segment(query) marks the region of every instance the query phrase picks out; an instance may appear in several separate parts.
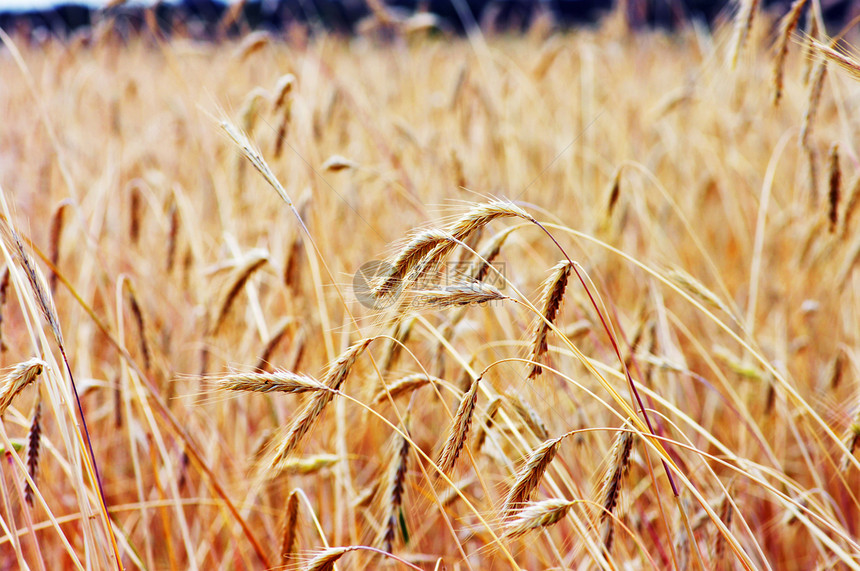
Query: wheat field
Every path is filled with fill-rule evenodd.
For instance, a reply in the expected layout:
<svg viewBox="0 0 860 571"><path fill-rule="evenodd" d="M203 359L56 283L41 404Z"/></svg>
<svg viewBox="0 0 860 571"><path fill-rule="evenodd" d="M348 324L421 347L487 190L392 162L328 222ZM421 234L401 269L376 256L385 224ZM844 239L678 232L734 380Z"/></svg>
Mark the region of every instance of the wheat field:
<svg viewBox="0 0 860 571"><path fill-rule="evenodd" d="M4 568L37 569L738 569L860 569L860 461L853 455L860 438L860 253L858 119L860 88L847 63L821 55L828 37L813 3L795 29L775 15L745 13L715 29L628 32L617 13L595 28L559 33L539 21L524 36L477 32L462 39L402 26L349 38L294 29L280 38L258 34L206 43L142 32L123 37L106 17L89 36L38 43L4 33L0 60L0 191L3 227L1 441L0 559Z"/></svg>

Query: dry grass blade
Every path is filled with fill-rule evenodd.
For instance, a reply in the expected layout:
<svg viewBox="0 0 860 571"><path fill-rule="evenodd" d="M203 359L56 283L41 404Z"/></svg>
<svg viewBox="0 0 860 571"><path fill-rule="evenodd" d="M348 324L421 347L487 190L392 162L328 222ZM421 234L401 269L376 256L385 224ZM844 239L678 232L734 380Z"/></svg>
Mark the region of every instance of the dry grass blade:
<svg viewBox="0 0 860 571"><path fill-rule="evenodd" d="M212 377L208 379L218 390L234 391L257 392L261 393L280 392L294 394L309 392L326 391L328 387L312 377L283 370L276 370L270 373L258 373L252 372L231 374L222 376Z"/></svg>
<svg viewBox="0 0 860 571"><path fill-rule="evenodd" d="M28 474L35 483L38 475L41 443L42 425L42 409L41 392L37 391L36 401L29 428L27 439L27 462ZM27 504L32 508L33 506L33 490L29 482L26 483L24 497Z"/></svg>
<svg viewBox="0 0 860 571"><path fill-rule="evenodd" d="M255 272L263 266L269 259L268 251L260 250L255 250L248 253L236 269L231 277L230 284L221 298L221 301L215 306L218 308L212 329L212 333L216 334L224 322L234 302L242 289Z"/></svg>
<svg viewBox="0 0 860 571"><path fill-rule="evenodd" d="M507 496L502 509L502 518L508 518L530 500L531 494L539 485L546 470L554 458L557 452L563 437L547 440L532 451L524 465L517 474L516 479Z"/></svg>
<svg viewBox="0 0 860 571"><path fill-rule="evenodd" d="M526 534L531 531L545 528L556 524L566 516L570 508L577 502L564 499L549 499L538 502L530 503L514 514L503 524L504 536L508 538L515 538Z"/></svg>
<svg viewBox="0 0 860 571"><path fill-rule="evenodd" d="M774 106L778 105L782 96L784 84L784 76L785 62L788 54L789 42L799 22L804 8L809 0L795 0L792 4L790 9L780 22L779 29L779 34L776 45L774 62L773 67L773 92L772 101Z"/></svg>
<svg viewBox="0 0 860 571"><path fill-rule="evenodd" d="M542 286L543 293L540 310L542 317L538 317L534 323L530 337L532 341L532 348L529 360L533 361L527 378L533 379L542 373L542 367L537 363L548 349L547 338L550 327L549 323L554 323L562 303L569 276L572 270L572 265L566 260L558 263L552 270L549 277Z"/></svg>
<svg viewBox="0 0 860 571"><path fill-rule="evenodd" d="M298 528L298 518L299 498L298 491L294 489L291 492L286 503L283 529L281 534L280 555L281 563L285 565L289 562L295 546Z"/></svg>
<svg viewBox="0 0 860 571"><path fill-rule="evenodd" d="M347 377L358 356L363 352L374 338L367 338L351 346L336 360L322 380L322 384L329 390L316 392L302 410L294 419L290 425L285 436L277 446L274 456L269 467L277 469L296 449L314 425L326 407L335 396L334 391L338 391Z"/></svg>
<svg viewBox="0 0 860 571"><path fill-rule="evenodd" d="M0 382L0 415L2 415L10 405L14 399L26 386L35 381L47 365L43 360L37 358L33 358L17 364L10 369Z"/></svg>
<svg viewBox="0 0 860 571"><path fill-rule="evenodd" d="M431 383L438 384L445 383L442 379L423 373L417 373L402 377L387 386L387 390L381 390L373 397L373 402L377 404L387 401L389 394L392 399L404 395L409 394L415 390Z"/></svg>
<svg viewBox="0 0 860 571"><path fill-rule="evenodd" d="M477 377L472 383L470 388L463 397L455 414L454 421L437 463L440 470L448 475L453 468L466 440L477 402L478 390L481 377Z"/></svg>
<svg viewBox="0 0 860 571"><path fill-rule="evenodd" d="M613 535L613 521L610 516L615 511L623 484L623 480L629 469L634 437L634 433L628 430L622 430L617 437L611 455L611 460L603 480L599 501L603 509L600 514L599 520L602 527L602 536L604 545L607 551L611 550Z"/></svg>

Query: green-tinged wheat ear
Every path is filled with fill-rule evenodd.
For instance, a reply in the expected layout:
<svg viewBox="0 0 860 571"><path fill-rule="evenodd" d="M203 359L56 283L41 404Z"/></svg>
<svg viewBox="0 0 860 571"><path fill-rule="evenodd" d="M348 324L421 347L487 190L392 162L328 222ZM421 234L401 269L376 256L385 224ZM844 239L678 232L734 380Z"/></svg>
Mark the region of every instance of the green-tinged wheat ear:
<svg viewBox="0 0 860 571"><path fill-rule="evenodd" d="M542 317L538 317L535 321L530 335L532 348L529 360L533 362L530 366L528 378L533 379L542 373L542 368L538 363L548 349L547 337L550 329L549 323L554 323L562 303L569 276L574 266L566 260L557 264L551 271L550 275L542 285L542 294L540 312Z"/></svg>
<svg viewBox="0 0 860 571"><path fill-rule="evenodd" d="M545 440L541 445L534 449L517 475L516 479L507 496L502 509L502 518L508 518L530 500L531 494L539 485L546 470L556 454L563 437Z"/></svg>
<svg viewBox="0 0 860 571"><path fill-rule="evenodd" d="M452 426L437 463L440 470L447 475L452 470L466 440L476 405L479 385L482 378L478 377L473 381L471 386L462 398L455 416Z"/></svg>
<svg viewBox="0 0 860 571"><path fill-rule="evenodd" d="M391 554L396 533L400 520L407 473L410 448L410 443L408 439L397 433L395 440L397 444L396 449L396 454L392 459L389 480L389 491L387 517L382 539L383 549ZM408 437L408 417L404 421L403 431Z"/></svg>
<svg viewBox="0 0 860 571"><path fill-rule="evenodd" d="M17 364L10 369L0 382L0 415L2 415L11 404L14 399L26 386L35 381L48 365L42 360L37 358L33 358Z"/></svg>
<svg viewBox="0 0 860 571"><path fill-rule="evenodd" d="M298 529L298 519L299 497L298 490L294 489L290 493L286 502L284 520L281 536L280 549L280 559L282 564L287 565L292 556L296 541Z"/></svg>
<svg viewBox="0 0 860 571"><path fill-rule="evenodd" d="M567 514L570 508L577 502L564 499L549 499L543 501L526 504L523 508L509 517L504 523L504 536L508 538L520 537L531 531L538 530L554 525L563 519Z"/></svg>

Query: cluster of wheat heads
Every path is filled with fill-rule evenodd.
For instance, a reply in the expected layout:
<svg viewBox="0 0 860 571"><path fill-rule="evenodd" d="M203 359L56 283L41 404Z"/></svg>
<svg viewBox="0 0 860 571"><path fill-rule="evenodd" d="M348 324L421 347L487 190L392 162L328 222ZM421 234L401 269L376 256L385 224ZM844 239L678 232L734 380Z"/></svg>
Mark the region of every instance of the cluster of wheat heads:
<svg viewBox="0 0 860 571"><path fill-rule="evenodd" d="M751 2L733 30L623 35L610 26L546 37L398 38L396 48L367 39L251 37L240 42L202 44L148 35L121 37L104 21L91 36L32 45L18 38L3 52L0 97L9 114L0 139L5 235L0 293L4 465L0 507L0 557L22 568L110 568L117 552L125 568L524 568L856 568L858 465L858 192L853 103L852 58L824 34L810 1L797 3L781 22L769 22ZM344 283L393 244L382 274L368 289L380 303L365 308ZM223 106L224 130L203 110ZM455 199L445 219L432 210Z"/></svg>

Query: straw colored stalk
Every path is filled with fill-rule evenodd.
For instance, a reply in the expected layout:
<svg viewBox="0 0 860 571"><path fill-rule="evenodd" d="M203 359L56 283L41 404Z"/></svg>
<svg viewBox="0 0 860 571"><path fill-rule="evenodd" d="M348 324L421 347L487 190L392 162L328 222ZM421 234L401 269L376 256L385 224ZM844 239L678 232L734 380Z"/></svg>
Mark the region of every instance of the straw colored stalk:
<svg viewBox="0 0 860 571"><path fill-rule="evenodd" d="M549 277L542 286L543 293L540 312L542 317L535 320L531 333L532 345L531 354L529 359L533 362L530 367L528 378L533 379L542 373L543 369L537 362L546 352L548 347L547 338L550 327L549 323L554 323L562 303L569 276L572 270L572 265L566 260L558 263L552 270Z"/></svg>
<svg viewBox="0 0 860 571"><path fill-rule="evenodd" d="M502 517L507 519L529 501L532 493L539 485L546 470L554 458L557 452L563 437L546 440L530 454L524 465L518 473L516 479L507 496L502 509Z"/></svg>
<svg viewBox="0 0 860 571"><path fill-rule="evenodd" d="M531 531L545 528L556 524L566 516L570 508L577 502L564 499L549 499L538 502L530 503L508 518L504 525L504 536L508 538L515 538L526 534Z"/></svg>
<svg viewBox="0 0 860 571"><path fill-rule="evenodd" d="M302 441L310 431L326 407L333 399L336 391L340 390L358 356L363 352L374 338L367 338L353 345L337 358L322 380L322 384L330 390L319 391L314 394L311 399L294 419L289 427L285 436L277 446L274 456L269 467L277 469L298 447Z"/></svg>
<svg viewBox="0 0 860 571"><path fill-rule="evenodd" d="M26 361L19 363L12 367L0 383L0 415L2 415L11 404L14 399L26 386L35 381L47 365L43 360L37 358L33 358Z"/></svg>
<svg viewBox="0 0 860 571"><path fill-rule="evenodd" d="M296 394L307 392L327 391L327 387L312 377L283 370L276 370L270 373L258 373L254 372L238 373L212 378L211 380L218 390L254 392L264 393L277 392Z"/></svg>
<svg viewBox="0 0 860 571"><path fill-rule="evenodd" d="M472 383L471 387L462 398L455 416L454 421L437 463L440 470L447 475L453 468L466 440L477 402L479 383L483 377L478 377Z"/></svg>

